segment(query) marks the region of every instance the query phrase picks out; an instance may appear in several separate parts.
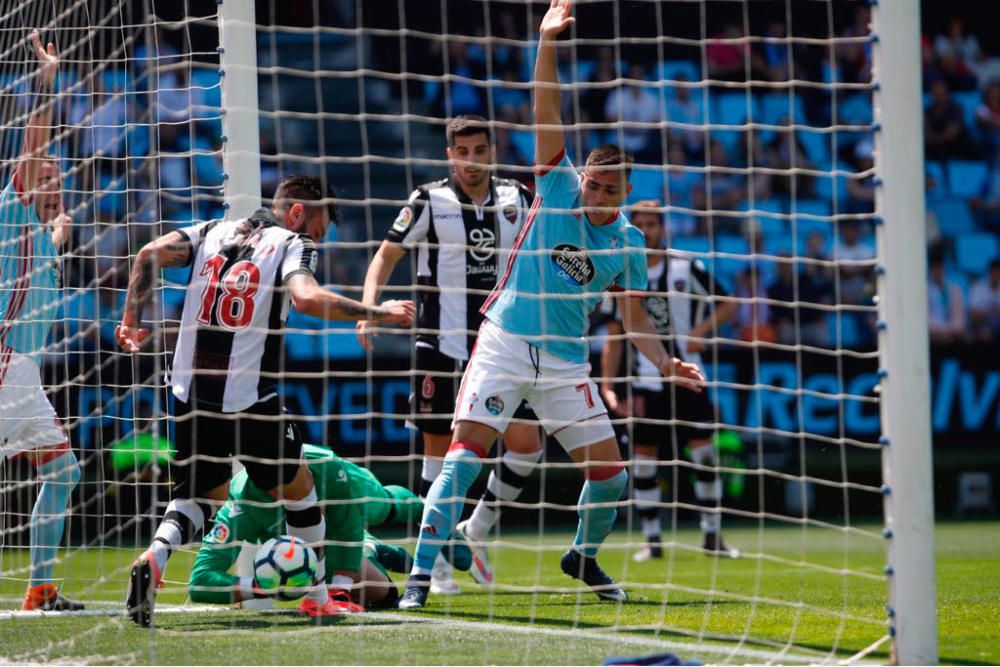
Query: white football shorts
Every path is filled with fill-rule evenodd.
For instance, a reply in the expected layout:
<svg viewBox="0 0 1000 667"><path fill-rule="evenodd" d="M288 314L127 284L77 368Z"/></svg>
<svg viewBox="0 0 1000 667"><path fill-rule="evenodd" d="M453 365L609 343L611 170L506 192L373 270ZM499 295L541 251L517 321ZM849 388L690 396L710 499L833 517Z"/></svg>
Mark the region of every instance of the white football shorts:
<svg viewBox="0 0 1000 667"><path fill-rule="evenodd" d="M0 352L0 461L21 452L60 445L67 442L68 438L53 407L44 393L39 367L31 357L14 351L8 347L1 347Z"/></svg>
<svg viewBox="0 0 1000 667"><path fill-rule="evenodd" d="M613 429L595 383L590 377L590 364L570 362L540 349L518 336L509 333L487 319L480 329L474 350L466 368L456 400L454 424L463 421L473 421L485 424L503 434L521 400L528 400L546 432L556 438L567 452L614 437Z"/></svg>

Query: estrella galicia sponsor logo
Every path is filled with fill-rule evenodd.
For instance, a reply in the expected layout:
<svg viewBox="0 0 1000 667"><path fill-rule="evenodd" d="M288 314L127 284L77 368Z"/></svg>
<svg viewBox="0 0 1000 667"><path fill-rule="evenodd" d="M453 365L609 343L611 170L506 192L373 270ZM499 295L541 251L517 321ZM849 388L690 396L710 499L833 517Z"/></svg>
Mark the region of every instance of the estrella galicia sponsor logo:
<svg viewBox="0 0 1000 667"><path fill-rule="evenodd" d="M495 395L487 398L484 404L488 412L493 415L496 416L500 415L504 409L504 402L499 396Z"/></svg>
<svg viewBox="0 0 1000 667"><path fill-rule="evenodd" d="M552 250L552 260L558 268L559 276L568 282L574 283L581 286L588 284L593 280L596 270L593 262L587 255L586 250L570 244L559 244Z"/></svg>

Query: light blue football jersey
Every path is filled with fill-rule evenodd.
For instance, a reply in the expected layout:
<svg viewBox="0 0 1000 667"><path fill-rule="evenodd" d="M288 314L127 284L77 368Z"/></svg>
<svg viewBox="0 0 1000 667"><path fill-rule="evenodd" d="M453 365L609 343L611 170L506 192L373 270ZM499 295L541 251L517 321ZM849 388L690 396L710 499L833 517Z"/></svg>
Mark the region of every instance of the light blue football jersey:
<svg viewBox="0 0 1000 667"><path fill-rule="evenodd" d="M61 293L58 253L49 233L41 224L33 203L26 203L18 193L13 178L0 193L0 312L4 318L0 328L0 343L24 354L33 354L41 351L58 316Z"/></svg>
<svg viewBox="0 0 1000 667"><path fill-rule="evenodd" d="M644 235L621 213L610 223L598 225L591 224L581 210L580 178L564 151L554 167L543 171L536 179L536 200L508 263L507 271L482 309L486 317L506 331L524 338L541 349L568 361L582 363L588 360L587 334L590 315L607 291L647 289L647 271Z"/></svg>

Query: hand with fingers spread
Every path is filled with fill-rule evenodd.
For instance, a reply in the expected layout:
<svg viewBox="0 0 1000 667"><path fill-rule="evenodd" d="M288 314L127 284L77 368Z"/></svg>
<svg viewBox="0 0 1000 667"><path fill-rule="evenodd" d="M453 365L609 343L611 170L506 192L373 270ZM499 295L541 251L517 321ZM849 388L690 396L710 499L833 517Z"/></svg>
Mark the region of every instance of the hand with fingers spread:
<svg viewBox="0 0 1000 667"><path fill-rule="evenodd" d="M127 352L134 354L139 352L142 344L150 334L148 330L136 327L130 327L120 323L115 330L115 338L119 346Z"/></svg>
<svg viewBox="0 0 1000 667"><path fill-rule="evenodd" d="M703 389L705 384L705 379L698 365L667 356L664 356L658 367L664 377L672 379L679 385L696 393L700 393Z"/></svg>
<svg viewBox="0 0 1000 667"><path fill-rule="evenodd" d="M59 61L54 44L50 42L43 48L39 31L36 29L31 32L30 37L31 46L39 63L39 84L50 89L53 85L56 72L58 68Z"/></svg>
<svg viewBox="0 0 1000 667"><path fill-rule="evenodd" d="M575 23L575 19L572 15L573 4L573 0L552 0L550 7L544 16L539 29L540 35L543 39L554 39L560 34L570 25Z"/></svg>

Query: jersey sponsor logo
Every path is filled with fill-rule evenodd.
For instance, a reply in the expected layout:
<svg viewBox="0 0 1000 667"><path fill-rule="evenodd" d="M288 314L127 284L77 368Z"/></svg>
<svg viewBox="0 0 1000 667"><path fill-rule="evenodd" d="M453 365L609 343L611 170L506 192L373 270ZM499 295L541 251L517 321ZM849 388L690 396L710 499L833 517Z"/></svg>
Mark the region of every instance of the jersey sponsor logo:
<svg viewBox="0 0 1000 667"><path fill-rule="evenodd" d="M473 259L480 262L484 262L490 259L494 254L496 247L496 236L492 229L484 228L474 228L469 231L468 240L470 246L469 252ZM492 272L495 272L495 268L492 268Z"/></svg>
<svg viewBox="0 0 1000 667"><path fill-rule="evenodd" d="M227 525L217 522L210 532L205 537L204 541L208 543L221 544L228 542L230 535L229 527Z"/></svg>
<svg viewBox="0 0 1000 667"><path fill-rule="evenodd" d="M435 393L435 384L431 375L427 373L421 385L421 396L425 399L432 399Z"/></svg>
<svg viewBox="0 0 1000 667"><path fill-rule="evenodd" d="M499 396L495 395L487 398L484 404L488 412L493 415L496 416L500 415L503 411L505 406L503 401Z"/></svg>
<svg viewBox="0 0 1000 667"><path fill-rule="evenodd" d="M502 214L504 218L511 224L516 224L518 217L518 207L512 204L507 204L502 209Z"/></svg>
<svg viewBox="0 0 1000 667"><path fill-rule="evenodd" d="M588 284L593 280L596 271L594 263L587 255L586 250L570 244L559 244L553 249L552 260L559 269L558 275L568 282L582 286Z"/></svg>
<svg viewBox="0 0 1000 667"><path fill-rule="evenodd" d="M404 206L400 211L395 220L392 226L392 230L398 233L403 233L408 229L413 217L412 209L408 206Z"/></svg>

